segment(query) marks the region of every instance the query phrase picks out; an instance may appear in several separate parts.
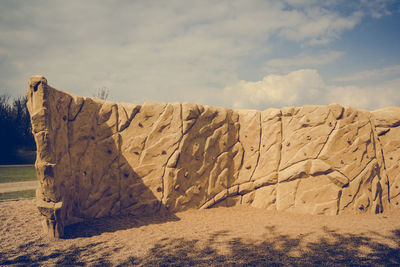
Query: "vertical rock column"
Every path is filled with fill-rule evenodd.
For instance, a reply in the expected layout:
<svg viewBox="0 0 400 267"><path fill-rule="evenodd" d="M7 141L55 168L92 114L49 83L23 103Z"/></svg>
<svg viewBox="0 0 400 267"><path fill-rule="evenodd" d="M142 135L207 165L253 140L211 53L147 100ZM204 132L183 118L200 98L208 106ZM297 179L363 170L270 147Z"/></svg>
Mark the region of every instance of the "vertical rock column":
<svg viewBox="0 0 400 267"><path fill-rule="evenodd" d="M388 193L389 206L393 208L400 208L400 174L399 170L400 154L400 107L387 107L371 112L375 127L377 138L382 155L384 164L384 168L388 181L382 186Z"/></svg>
<svg viewBox="0 0 400 267"><path fill-rule="evenodd" d="M70 95L62 94L47 85L47 80L42 76L34 76L29 79L27 93L28 100L27 105L31 118L32 126L32 130L37 146L37 158L35 163L37 175L40 185L36 192L37 206L43 218L43 227L50 237L61 237L63 234L65 215L65 205L62 193L68 191L68 187L70 164L68 149L67 124L68 109L71 99Z"/></svg>

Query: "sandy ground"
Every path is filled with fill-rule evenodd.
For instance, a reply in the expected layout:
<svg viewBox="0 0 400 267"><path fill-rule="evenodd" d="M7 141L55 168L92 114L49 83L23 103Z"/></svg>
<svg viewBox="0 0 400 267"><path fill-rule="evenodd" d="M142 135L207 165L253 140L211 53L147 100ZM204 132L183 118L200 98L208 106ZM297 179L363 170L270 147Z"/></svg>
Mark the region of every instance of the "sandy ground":
<svg viewBox="0 0 400 267"><path fill-rule="evenodd" d="M39 185L39 183L36 179L35 181L28 181L18 182L4 183L0 183L0 193L11 192L27 190L37 189Z"/></svg>
<svg viewBox="0 0 400 267"><path fill-rule="evenodd" d="M400 210L378 215L370 215L314 216L272 212L248 207L218 208L207 210L192 210L163 217L118 217L96 220L67 227L65 239L53 240L48 238L42 233L40 217L33 200L20 200L0 203L0 265L100 265L125 266L134 265L157 266L189 266L193 265L208 266L257 265L272 265L400 265Z"/></svg>

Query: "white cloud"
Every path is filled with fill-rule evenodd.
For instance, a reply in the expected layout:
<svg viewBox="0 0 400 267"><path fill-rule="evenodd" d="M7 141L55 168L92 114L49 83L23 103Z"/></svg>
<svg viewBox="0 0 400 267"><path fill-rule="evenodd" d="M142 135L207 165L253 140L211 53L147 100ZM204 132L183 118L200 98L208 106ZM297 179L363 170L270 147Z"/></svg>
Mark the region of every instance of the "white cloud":
<svg viewBox="0 0 400 267"><path fill-rule="evenodd" d="M277 75L273 74L265 76L262 81L254 82L241 81L235 85L226 87L224 91L225 100L230 98L231 104L234 108L254 108L261 109L269 107L277 107L294 105L302 102L306 99L314 99L320 95L319 90L326 86L316 70L308 69L302 69L290 73L286 75Z"/></svg>
<svg viewBox="0 0 400 267"><path fill-rule="evenodd" d="M311 55L307 54L302 54L298 56L289 58L277 58L269 60L265 63L263 68L265 72L279 71L283 71L287 72L294 69L305 68L311 68L327 64L332 62L342 56L344 53L340 51L328 51L319 54L315 54Z"/></svg>
<svg viewBox="0 0 400 267"><path fill-rule="evenodd" d="M390 9L391 4L395 4L397 0L361 0L360 3L363 7L363 8L367 13L368 11L370 15L375 18L379 18L385 15L388 15L392 13Z"/></svg>
<svg viewBox="0 0 400 267"><path fill-rule="evenodd" d="M388 76L395 75L400 78L400 65L394 65L392 66L386 67L378 69L368 70L359 72L346 76L336 78L334 81L341 82L351 82L363 80L367 80L377 78Z"/></svg>
<svg viewBox="0 0 400 267"><path fill-rule="evenodd" d="M340 103L346 105L368 109L376 109L389 106L400 106L400 79L394 79L389 81L385 82L372 86L328 86L328 92L327 98L331 99L335 102Z"/></svg>
<svg viewBox="0 0 400 267"><path fill-rule="evenodd" d="M303 40L307 40L310 45L326 44L333 40L337 39L340 34L346 30L352 29L357 23L359 23L362 17L361 13L355 12L346 17L334 12L328 12L328 10L321 8L313 8L311 7L302 12L297 11L292 11L293 13L289 16L290 23L280 30L280 35L289 39L297 41Z"/></svg>
<svg viewBox="0 0 400 267"><path fill-rule="evenodd" d="M277 75L273 74L265 76L261 81L255 82L241 81L234 85L224 88L224 96L228 103L234 108L242 108L265 109L270 107L299 106L307 104L317 104L324 105L334 103L367 109L373 109L400 104L400 79L396 79L374 86L363 87L359 86L339 86L331 84L327 84L316 70L310 69L302 69L291 72L286 75Z"/></svg>
<svg viewBox="0 0 400 267"><path fill-rule="evenodd" d="M389 15L395 12L399 12L397 7L398 1L396 0L354 0L350 1L346 0L327 0L323 1L313 0L284 0L288 5L297 7L302 8L307 8L317 5L325 8L334 7L340 7L344 9L352 8L358 10L356 11L365 15L370 16L374 18L379 18L386 15Z"/></svg>
<svg viewBox="0 0 400 267"><path fill-rule="evenodd" d="M140 103L145 100L162 101L188 101L218 105L223 102L217 96L227 84L234 84L241 79L248 79L238 70L243 66L249 66L246 73L260 73L263 63L253 64L256 60L270 58L273 50L281 47L274 47L276 39L285 42L289 41L299 48L304 44L325 45L334 40L343 32L352 28L360 21L360 6L351 7L352 12L345 14L318 1L297 0L289 9L287 3L272 0L236 1L116 1L112 2L86 1L45 1L25 2L3 0L0 4L0 16L2 20L0 27L0 76L3 88L20 93L24 91L28 77L35 74L44 74L52 85L82 95L90 95L98 88L105 86L110 88L110 97L117 101L123 100ZM335 51L314 58L309 54L302 54L293 60L270 60L269 66L286 65L295 68L311 68L333 60L341 53ZM279 92L275 92L270 99L279 98ZM282 88L286 88L282 80L276 77ZM288 99L300 99L302 96L288 96ZM260 96L268 94L260 90Z"/></svg>

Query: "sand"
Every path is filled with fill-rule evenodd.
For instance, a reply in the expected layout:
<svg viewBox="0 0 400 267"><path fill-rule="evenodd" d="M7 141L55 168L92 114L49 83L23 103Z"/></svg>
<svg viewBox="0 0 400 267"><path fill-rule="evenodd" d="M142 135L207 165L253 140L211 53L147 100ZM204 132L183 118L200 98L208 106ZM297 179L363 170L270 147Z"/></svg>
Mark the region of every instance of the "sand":
<svg viewBox="0 0 400 267"><path fill-rule="evenodd" d="M363 214L359 215L324 216L300 215L285 213L277 213L249 207L217 208L206 210L190 210L161 218L157 217L140 218L132 216L100 219L74 225L66 228L66 238L57 240L50 239L42 232L40 216L35 206L35 200L20 200L0 203L0 265L108 265L117 266L140 265L157 266L164 265L181 266L198 265L202 266L255 265L277 264L281 265L373 265L400 265L400 211L396 210L378 215Z"/></svg>

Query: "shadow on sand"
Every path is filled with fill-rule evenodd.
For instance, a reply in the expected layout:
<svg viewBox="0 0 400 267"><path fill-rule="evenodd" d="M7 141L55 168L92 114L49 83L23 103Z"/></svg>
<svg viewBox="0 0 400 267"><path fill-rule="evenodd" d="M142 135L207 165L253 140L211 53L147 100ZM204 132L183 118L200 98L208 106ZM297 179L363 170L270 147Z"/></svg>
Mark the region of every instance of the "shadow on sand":
<svg viewBox="0 0 400 267"><path fill-rule="evenodd" d="M400 244L400 230L393 231L390 236L381 236L376 233L372 233L360 235L352 234L343 234L324 228L324 236L313 242L303 242L307 235L301 235L296 238L280 234L272 227L268 227L264 242L258 242L237 238L231 239L226 243L228 251L225 255L218 252L219 243L215 240L220 236L227 233L222 232L211 235L204 245L197 247L200 240L170 239L155 244L144 258L131 258L119 266L139 265L154 266L229 266L247 266L292 265L299 266L322 265L381 265L400 265L400 249L398 245L394 248L386 244L377 241L368 235L382 237L386 240L390 240L396 244Z"/></svg>
<svg viewBox="0 0 400 267"><path fill-rule="evenodd" d="M364 234L343 234L324 228L324 235L315 241L306 241L307 234L294 237L278 233L274 227L269 227L262 241L247 240L239 238L232 238L222 243L217 238L227 236L228 232L221 231L210 235L207 240L185 239L162 239L151 248L144 257L138 258L132 256L122 262L116 263L114 255L123 248L119 247L108 248L95 258L87 259L87 255L97 252L99 246L103 246L102 242L94 243L88 246L77 247L73 245L64 250L57 250L48 255L44 254L48 245L31 244L18 252L14 251L0 254L0 265L42 265L49 261L54 262L58 265L72 265L76 266L95 265L109 266L113 265L122 266L138 265L143 266L263 266L271 265L284 266L290 265L301 266L313 266L320 265L339 266L360 265L364 266L377 265L392 266L400 264L400 250L399 245L388 245L387 241L393 244L400 244L400 230L393 231L390 235L384 236L371 232ZM220 246L225 246L226 250L223 254L219 251ZM7 256L12 256L13 260L6 260Z"/></svg>
<svg viewBox="0 0 400 267"><path fill-rule="evenodd" d="M198 249L194 249L200 240L171 239L155 244L144 258L131 258L120 266L137 265L160 266L170 265L179 266L191 266L195 265L212 266L241 266L294 265L298 266L323 265L400 265L400 250L399 245L395 248L378 242L367 235L345 234L339 234L324 227L324 236L315 242L303 243L305 235L295 238L280 234L272 227L267 229L269 233L264 241L257 243L239 238L229 240L227 244L228 248L228 254L220 254L217 250L218 244L215 240L221 233L210 236L205 245ZM400 230L395 230L392 235L383 237L400 245ZM376 232L370 234L377 236Z"/></svg>
<svg viewBox="0 0 400 267"><path fill-rule="evenodd" d="M158 214L157 216L151 215L144 216L124 215L114 215L116 216L88 220L65 227L63 239L72 239L82 237L90 237L100 235L103 233L110 233L115 232L121 230L125 230L133 228L137 228L143 226L153 224L159 224L171 221L176 221L180 220L178 217L171 213L172 214Z"/></svg>

